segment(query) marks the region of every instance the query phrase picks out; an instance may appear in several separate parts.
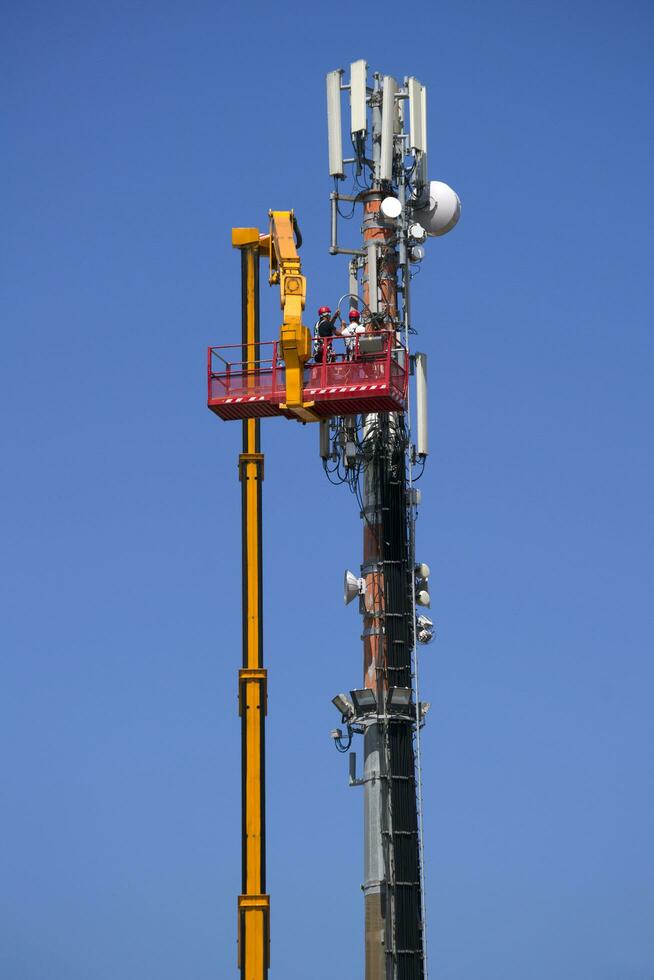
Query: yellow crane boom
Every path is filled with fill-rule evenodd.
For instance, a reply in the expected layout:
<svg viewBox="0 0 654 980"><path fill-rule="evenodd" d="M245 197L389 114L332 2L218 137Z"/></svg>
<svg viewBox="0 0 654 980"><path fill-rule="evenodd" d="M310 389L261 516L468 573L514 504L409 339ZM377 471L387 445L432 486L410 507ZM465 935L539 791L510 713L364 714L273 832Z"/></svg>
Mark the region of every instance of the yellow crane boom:
<svg viewBox="0 0 654 980"><path fill-rule="evenodd" d="M288 409L301 421L318 421L318 416L311 410L313 402L303 402L303 387L304 365L311 355L312 337L308 328L302 324L302 314L306 301L306 280L301 271L301 263L297 249L301 244L301 234L293 211L279 211L269 210L270 223L268 235L260 237L260 250L267 253L269 260L269 284L280 286L280 305L283 312L283 319L280 331L280 353L285 363L286 381L286 402L282 407Z"/></svg>

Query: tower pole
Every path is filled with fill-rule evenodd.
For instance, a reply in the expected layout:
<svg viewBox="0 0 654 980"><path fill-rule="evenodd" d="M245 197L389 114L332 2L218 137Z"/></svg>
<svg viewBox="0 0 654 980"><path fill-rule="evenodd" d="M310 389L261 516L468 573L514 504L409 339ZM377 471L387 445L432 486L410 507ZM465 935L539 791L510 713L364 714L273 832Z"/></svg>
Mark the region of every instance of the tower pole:
<svg viewBox="0 0 654 980"><path fill-rule="evenodd" d="M238 902L238 963L242 980L266 980L269 964L269 897L266 892L265 813L265 719L267 707L267 672L263 666L262 621L262 484L264 473L264 458L260 445L260 420L250 417L242 422L243 440L238 462L242 509L242 589L243 665L239 672L239 708L242 736L242 884ZM244 371L254 376L259 339L259 234L257 229L232 229L232 243L241 253L242 297L242 336Z"/></svg>
<svg viewBox="0 0 654 980"><path fill-rule="evenodd" d="M391 412L365 416L364 426L367 451L363 462L363 561L360 572L366 584L363 623L364 686L376 691L377 716L366 724L364 732L364 854L365 980L424 980L422 901L414 745L414 721L388 707L389 687L412 688L411 658L414 640L412 587L413 565L409 533L406 462L407 440L404 417ZM379 169L379 149L381 138L381 78L376 74L372 100L373 177L371 190L361 196L363 207L363 300L376 320L376 327L396 337L408 316L407 297L403 295L403 324L398 313L398 277L404 256L398 256L396 229L384 222L380 204L384 196Z"/></svg>

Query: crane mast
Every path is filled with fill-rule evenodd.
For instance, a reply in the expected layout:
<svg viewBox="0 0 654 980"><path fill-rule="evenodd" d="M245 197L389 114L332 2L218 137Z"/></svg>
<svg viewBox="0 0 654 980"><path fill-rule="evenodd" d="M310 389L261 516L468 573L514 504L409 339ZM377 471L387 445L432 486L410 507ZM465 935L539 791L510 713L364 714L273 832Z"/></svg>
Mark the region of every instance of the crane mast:
<svg viewBox="0 0 654 980"><path fill-rule="evenodd" d="M362 557L359 576L345 572L345 604L357 598L362 619L363 671L361 686L332 698L344 726L331 732L337 750L349 754L349 784L363 789L365 980L427 980L420 735L429 704L420 701L418 649L433 639L433 624L421 607L429 607L428 566L416 560L415 525L420 496L413 479L421 474L427 459L427 357L411 351L410 339L417 331L411 317L410 281L424 254L424 241L447 233L459 219L460 201L448 184L427 179L426 89L414 76L399 81L375 71L369 81L368 65L361 59L350 66L350 82L344 85L342 68L327 75L329 172L336 186L331 194L331 254L349 256L349 280L335 311L322 307L314 338L302 321L307 289L298 253L302 238L293 211L269 211L268 233L252 228L233 228L232 244L241 251L243 323L241 345L208 349L208 405L221 419L242 419L243 444L239 459L242 502L243 599L243 664L239 672L239 709L242 731L242 889L238 901L238 962L242 980L266 980L270 962L270 899L266 889L265 834L265 718L267 710L267 672L263 661L261 520L264 461L260 439L260 418L278 415L304 423L319 421L320 456L330 482L346 484L357 495L362 521ZM278 340L261 342L259 324L259 263L268 257L270 285L278 284L283 315ZM344 158L341 102L349 93L352 155ZM361 213L361 241L340 243L343 221ZM360 777L352 745L360 735L364 754ZM415 375L415 432L412 427L409 375ZM336 319L347 311L349 326L335 328ZM350 176L353 187L345 194L340 186Z"/></svg>

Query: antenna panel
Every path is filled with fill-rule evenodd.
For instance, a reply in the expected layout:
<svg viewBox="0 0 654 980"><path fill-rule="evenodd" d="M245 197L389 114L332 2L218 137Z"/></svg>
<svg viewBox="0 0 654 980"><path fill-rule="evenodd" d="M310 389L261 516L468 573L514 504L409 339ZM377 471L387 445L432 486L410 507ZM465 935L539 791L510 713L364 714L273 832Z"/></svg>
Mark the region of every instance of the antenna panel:
<svg viewBox="0 0 654 980"><path fill-rule="evenodd" d="M327 73L326 79L329 157L329 176L344 177L342 142L341 103L341 83L342 69Z"/></svg>
<svg viewBox="0 0 654 980"><path fill-rule="evenodd" d="M428 180L427 155L427 90L426 86L421 86L421 96L422 152L417 171L417 184L423 186L427 184Z"/></svg>
<svg viewBox="0 0 654 980"><path fill-rule="evenodd" d="M427 144L427 86L421 86L421 105L422 141L422 148L423 154L427 154L428 145Z"/></svg>
<svg viewBox="0 0 654 980"><path fill-rule="evenodd" d="M366 99L367 95L367 63L362 59L350 64L350 95L351 117L351 133L355 134L367 131Z"/></svg>
<svg viewBox="0 0 654 980"><path fill-rule="evenodd" d="M420 153L426 150L426 139L425 122L423 119L423 87L417 79L413 78L408 78L408 86L410 113L410 142L409 149L414 152Z"/></svg>
<svg viewBox="0 0 654 980"><path fill-rule="evenodd" d="M383 83L381 150L380 171L380 179L384 181L393 181L393 163L394 133L399 131L399 112L398 103L395 98L398 88L397 82L390 76L384 76Z"/></svg>

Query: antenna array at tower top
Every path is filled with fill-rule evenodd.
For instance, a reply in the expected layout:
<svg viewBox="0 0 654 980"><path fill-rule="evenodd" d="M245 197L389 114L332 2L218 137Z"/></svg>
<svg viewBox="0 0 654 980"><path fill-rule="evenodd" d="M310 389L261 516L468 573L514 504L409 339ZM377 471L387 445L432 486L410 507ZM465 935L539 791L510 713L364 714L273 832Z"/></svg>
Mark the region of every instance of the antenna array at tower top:
<svg viewBox="0 0 654 980"><path fill-rule="evenodd" d="M327 74L327 103L329 150L329 173L337 180L345 179L349 167L358 187L385 187L390 190L407 181L413 198L418 199L424 194L427 178L427 121L426 88L414 77L405 78L402 86L392 76L373 73L372 84L368 84L368 64L362 59L351 63L349 84L344 83L344 69L338 69ZM349 130L353 154L345 158L343 150L342 94L349 90L350 123Z"/></svg>

